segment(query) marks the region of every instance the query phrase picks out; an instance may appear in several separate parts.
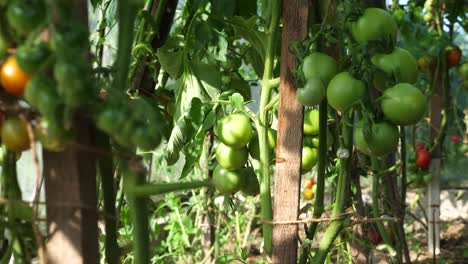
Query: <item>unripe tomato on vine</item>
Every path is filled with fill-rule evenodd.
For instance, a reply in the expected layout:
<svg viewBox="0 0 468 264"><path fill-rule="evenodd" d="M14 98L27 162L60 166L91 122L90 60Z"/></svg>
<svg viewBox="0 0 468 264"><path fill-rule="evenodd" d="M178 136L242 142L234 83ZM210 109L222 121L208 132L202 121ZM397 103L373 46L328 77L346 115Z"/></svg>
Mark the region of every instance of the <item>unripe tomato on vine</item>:
<svg viewBox="0 0 468 264"><path fill-rule="evenodd" d="M22 96L25 88L31 77L23 71L21 69L17 63L15 56L10 56L5 62L2 66L0 72L0 81L4 89L9 93L16 96Z"/></svg>

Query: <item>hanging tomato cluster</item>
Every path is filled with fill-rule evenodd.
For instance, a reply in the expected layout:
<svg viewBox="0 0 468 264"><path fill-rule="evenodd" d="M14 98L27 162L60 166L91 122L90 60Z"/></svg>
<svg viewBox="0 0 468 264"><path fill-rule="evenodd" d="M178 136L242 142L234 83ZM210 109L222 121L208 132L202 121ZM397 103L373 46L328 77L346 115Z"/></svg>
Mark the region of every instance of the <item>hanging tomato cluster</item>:
<svg viewBox="0 0 468 264"><path fill-rule="evenodd" d="M17 98L18 101L24 100L41 115L33 120L29 120L34 127L34 132L44 148L51 151L62 151L74 137L73 121L77 115L84 116L97 114L96 118L97 126L110 135L121 146L152 150L160 144L162 136L161 115L159 111L142 99L131 100L123 91L115 92L118 96L108 98L104 105L98 95L99 89L96 84L89 58L89 33L86 24L81 22L72 12L71 4L63 2L46 4L45 0L13 0L6 5L5 14L8 23L0 35L1 49L0 54L6 55L6 49L16 47L14 54L8 56L1 66L0 73L0 82L5 92ZM29 148L29 140L26 120L13 116L6 116L2 131L4 144L12 151L22 151ZM57 10L55 14L48 14L46 10ZM10 31L14 36L7 36Z"/></svg>
<svg viewBox="0 0 468 264"><path fill-rule="evenodd" d="M415 58L407 50L394 46L397 30L397 25L392 15L383 9L375 8L367 8L352 22L350 32L355 46L366 46L366 51L357 59L351 58L351 65L345 70L341 70L336 61L324 53L313 52L305 57L301 66L305 80L297 91L297 101L306 106L314 106L318 104L326 97L330 106L337 111L343 113L353 108L361 110L358 115L360 119L354 132L354 142L357 149L364 154L374 156L381 156L396 151L399 141L399 133L398 126L414 125L420 121L427 109L426 98L420 90L412 85L417 81L418 71L418 65ZM372 94L376 94L368 88L373 87L381 94L379 98L373 98Z"/></svg>
<svg viewBox="0 0 468 264"><path fill-rule="evenodd" d="M241 191L246 195L256 196L260 190L259 183L256 173L252 167L246 167L249 155L249 151L253 159L258 159L260 155L259 150L258 137L254 132L249 118L243 114L235 113L226 116L221 120L215 129L216 134L219 140L216 149L216 160L218 164L213 171L213 183L216 190L221 194L230 195L235 193ZM268 134L269 151L273 152L276 145L276 131L270 130Z"/></svg>

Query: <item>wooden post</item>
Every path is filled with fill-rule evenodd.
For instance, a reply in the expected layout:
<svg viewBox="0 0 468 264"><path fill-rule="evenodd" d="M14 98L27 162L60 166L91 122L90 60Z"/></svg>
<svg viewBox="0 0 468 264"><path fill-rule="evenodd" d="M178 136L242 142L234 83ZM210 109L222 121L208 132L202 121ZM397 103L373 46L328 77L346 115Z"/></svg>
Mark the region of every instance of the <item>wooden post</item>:
<svg viewBox="0 0 468 264"><path fill-rule="evenodd" d="M436 149L432 152L432 156L430 168L430 171L432 175L432 180L428 188L428 205L427 209L428 221L428 251L434 256L440 254L440 235L439 231L440 227L439 223L440 219L440 183L441 161L441 148L442 144L439 144ZM431 99L430 120L430 142L434 142L440 132L443 106L443 70L441 69L434 78L437 78L434 89L434 93Z"/></svg>
<svg viewBox="0 0 468 264"><path fill-rule="evenodd" d="M95 128L90 119L76 118L73 125L77 131L76 143L62 152L53 152L43 151L43 173L45 180L46 212L47 216L48 236L46 247L46 258L48 264L65 263L70 264L99 263L99 253L97 219L96 156L77 146L94 146ZM76 7L74 13L86 26L88 22L87 10L88 2L84 0L73 0L72 4Z"/></svg>
<svg viewBox="0 0 468 264"><path fill-rule="evenodd" d="M296 56L289 51L289 44L293 41L303 40L307 36L308 15L309 11L308 0L293 0L291 1L283 1L283 25L281 59L281 72L280 95L278 119L278 130L276 167L274 185L274 202L273 217L274 221L283 221L296 220L299 212L299 204L301 169L302 142L303 130L303 107L296 101L296 90L294 86L292 73L296 68ZM297 263L298 226L294 224L292 225L273 225L273 242L272 257L273 263Z"/></svg>
<svg viewBox="0 0 468 264"><path fill-rule="evenodd" d="M46 247L47 263L66 263L70 264L93 263L99 263L99 256L97 222L97 206L96 167L95 156L88 152L70 147L60 153L44 151L44 168L47 222L49 238ZM77 144L92 146L94 135L93 128L90 123L85 120L81 120L76 123L79 128Z"/></svg>

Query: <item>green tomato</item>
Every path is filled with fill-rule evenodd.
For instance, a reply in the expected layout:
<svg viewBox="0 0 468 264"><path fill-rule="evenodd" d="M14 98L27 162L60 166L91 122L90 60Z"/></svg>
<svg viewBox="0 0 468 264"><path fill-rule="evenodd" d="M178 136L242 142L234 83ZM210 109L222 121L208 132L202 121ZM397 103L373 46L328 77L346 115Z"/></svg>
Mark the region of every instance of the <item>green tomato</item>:
<svg viewBox="0 0 468 264"><path fill-rule="evenodd" d="M367 8L364 12L360 18L356 21L351 24L351 33L353 37L359 44L363 44L370 41L375 41L391 39L395 39L398 28L395 20L390 13L383 9L377 8Z"/></svg>
<svg viewBox="0 0 468 264"><path fill-rule="evenodd" d="M298 102L305 106L313 106L317 105L324 99L325 95L325 87L320 79L312 77L313 78L308 79L304 87L298 88L296 92L296 97Z"/></svg>
<svg viewBox="0 0 468 264"><path fill-rule="evenodd" d="M258 179L256 174L255 173L253 168L249 167L250 168L243 168L239 170L239 174L241 175L242 181L241 179L240 190L246 195L251 196L255 196L259 194L260 192L260 188Z"/></svg>
<svg viewBox="0 0 468 264"><path fill-rule="evenodd" d="M355 79L349 72L341 72L333 78L327 88L327 96L328 102L335 110L343 112L350 108L360 100L364 98L366 91L366 86L364 82L360 80Z"/></svg>
<svg viewBox="0 0 468 264"><path fill-rule="evenodd" d="M319 131L319 110L315 109L309 109L304 112L304 124L303 131L305 135L318 135Z"/></svg>
<svg viewBox="0 0 468 264"><path fill-rule="evenodd" d="M151 125L145 126L140 126L134 129L130 139L131 139L133 145L137 146L139 148L144 151L148 151L153 150L158 147L162 140L161 135L157 128L156 128L150 124Z"/></svg>
<svg viewBox="0 0 468 264"><path fill-rule="evenodd" d="M68 60L69 61L73 61L77 58L82 56L84 52L86 52L89 46L88 34L88 28L80 22L76 20L70 19L72 20L66 20L61 23L57 26L55 31L53 35L52 43L59 58Z"/></svg>
<svg viewBox="0 0 468 264"><path fill-rule="evenodd" d="M216 190L221 194L228 195L236 193L240 188L242 180L242 177L239 171L230 171L225 169L218 165L213 172L213 184Z"/></svg>
<svg viewBox="0 0 468 264"><path fill-rule="evenodd" d="M385 117L397 125L411 125L415 124L424 116L427 107L426 98L420 90L410 84L404 83L400 83L387 89L383 94L381 102L381 107Z"/></svg>
<svg viewBox="0 0 468 264"><path fill-rule="evenodd" d="M399 141L399 132L397 127L387 122L380 122L376 123L371 127L366 129L370 129L368 136L365 134L365 130L364 123L361 121L357 126L354 133L354 141L357 149L365 154L370 155L380 156L396 151Z"/></svg>
<svg viewBox="0 0 468 264"><path fill-rule="evenodd" d="M40 43L32 46L30 45L23 45L18 48L16 54L16 60L20 68L25 72L31 75L36 73L41 67L47 59L50 56L51 52L49 48L45 42L40 42Z"/></svg>
<svg viewBox="0 0 468 264"><path fill-rule="evenodd" d="M239 149L235 149L225 145L223 143L219 143L216 152L216 159L219 165L224 168L228 170L235 170L243 168L248 159L248 151L246 147L241 148Z"/></svg>
<svg viewBox="0 0 468 264"><path fill-rule="evenodd" d="M304 138L304 145L307 146L319 149L319 136L307 136L305 137ZM333 143L333 137L330 131L327 128L327 135L326 139L327 143L327 149L331 147Z"/></svg>
<svg viewBox="0 0 468 264"><path fill-rule="evenodd" d="M79 63L73 63L61 60L60 60L55 64L54 71L54 75L57 81L59 94L63 97L66 105L72 107L76 107L87 101L89 99L88 86L89 84L86 80L87 73L83 66Z"/></svg>
<svg viewBox="0 0 468 264"><path fill-rule="evenodd" d="M258 136L257 134L254 134L248 146L251 157L257 160L260 160L260 152ZM275 147L276 149L277 133L275 129L269 128L268 133L268 137L267 142L268 140L268 146L270 153L270 157L274 156Z"/></svg>
<svg viewBox="0 0 468 264"><path fill-rule="evenodd" d="M410 83L412 84L416 82L418 74L418 70L417 61L411 53L404 49L396 47L390 54L377 54L372 57L371 61L375 66L389 75L392 75L399 82Z"/></svg>
<svg viewBox="0 0 468 264"><path fill-rule="evenodd" d="M9 117L2 121L1 132L1 136L2 142L9 150L14 152L18 152L26 150L30 148L30 142L28 133L27 129L27 125L25 121L19 118L15 117Z"/></svg>
<svg viewBox="0 0 468 264"><path fill-rule="evenodd" d="M430 173L425 173L422 177L422 182L426 185L430 184L432 180L432 174Z"/></svg>
<svg viewBox="0 0 468 264"><path fill-rule="evenodd" d="M217 129L217 134L219 138L224 144L233 148L240 148L244 147L248 144L252 137L253 132L251 124L249 118L242 114L232 114L225 117L221 120Z"/></svg>
<svg viewBox="0 0 468 264"><path fill-rule="evenodd" d="M319 78L326 87L329 82L338 72L338 66L335 60L331 57L323 53L317 52L313 52L304 58L302 67L303 73L306 79Z"/></svg>
<svg viewBox="0 0 468 264"><path fill-rule="evenodd" d="M59 152L64 150L68 141L72 136L71 132L66 131L54 120L52 120L42 117L38 127L36 127L36 134L43 147L44 148L50 151Z"/></svg>
<svg viewBox="0 0 468 264"><path fill-rule="evenodd" d="M459 68L459 73L462 79L466 81L467 79L468 81L468 63L466 62L462 64Z"/></svg>
<svg viewBox="0 0 468 264"><path fill-rule="evenodd" d="M36 74L28 83L25 89L24 96L25 100L32 106L39 110L42 115L46 117L53 117L57 114L59 110L59 106L61 103L61 99L57 93L55 84L50 78L43 74Z"/></svg>
<svg viewBox="0 0 468 264"><path fill-rule="evenodd" d="M18 34L22 35L26 35L34 30L45 22L46 16L46 6L44 0L13 0L8 2L6 13L7 19L10 25Z"/></svg>
<svg viewBox="0 0 468 264"><path fill-rule="evenodd" d="M312 148L307 146L304 146L302 149L302 170L303 172L307 172L311 170L317 163L318 159L318 152L316 148Z"/></svg>

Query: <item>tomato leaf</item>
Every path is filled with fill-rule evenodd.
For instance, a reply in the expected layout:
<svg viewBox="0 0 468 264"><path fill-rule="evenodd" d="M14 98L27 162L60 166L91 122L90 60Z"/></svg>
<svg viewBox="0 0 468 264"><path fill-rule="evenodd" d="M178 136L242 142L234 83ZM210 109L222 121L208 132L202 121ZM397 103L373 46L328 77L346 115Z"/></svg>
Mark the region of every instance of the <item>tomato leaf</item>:
<svg viewBox="0 0 468 264"><path fill-rule="evenodd" d="M183 36L176 36L167 40L165 44L157 50L157 56L162 68L174 79L179 78L182 73L183 59Z"/></svg>
<svg viewBox="0 0 468 264"><path fill-rule="evenodd" d="M212 11L211 11L214 15L222 17L228 17L234 15L234 13L236 9L236 1L228 0L211 0Z"/></svg>

